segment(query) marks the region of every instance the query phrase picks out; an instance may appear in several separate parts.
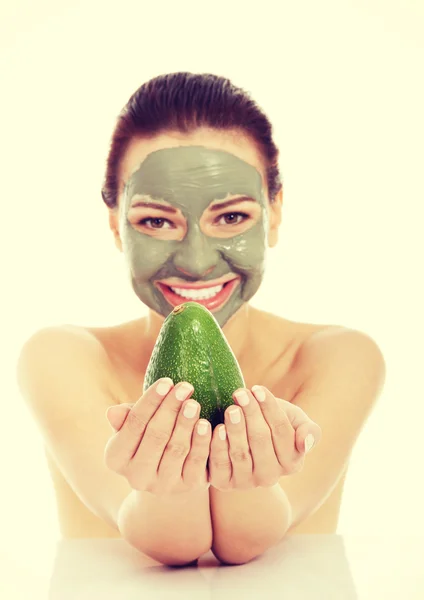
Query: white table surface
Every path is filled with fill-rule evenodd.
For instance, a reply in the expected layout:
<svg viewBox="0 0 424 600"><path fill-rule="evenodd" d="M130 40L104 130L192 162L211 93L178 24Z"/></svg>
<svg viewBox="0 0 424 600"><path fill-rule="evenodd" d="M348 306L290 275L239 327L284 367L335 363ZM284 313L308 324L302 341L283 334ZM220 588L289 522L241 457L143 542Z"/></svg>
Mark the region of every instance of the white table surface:
<svg viewBox="0 0 424 600"><path fill-rule="evenodd" d="M287 538L250 563L234 566L223 566L210 551L200 558L197 566L178 568L168 567L144 556L120 539L103 540L99 539L59 540L46 569L31 568L31 558L22 546L19 555L0 551L0 600L136 600L188 599L207 600L229 598L235 599L236 592L245 600L252 598L288 600L392 600L424 600L424 536L388 536L296 535Z"/></svg>

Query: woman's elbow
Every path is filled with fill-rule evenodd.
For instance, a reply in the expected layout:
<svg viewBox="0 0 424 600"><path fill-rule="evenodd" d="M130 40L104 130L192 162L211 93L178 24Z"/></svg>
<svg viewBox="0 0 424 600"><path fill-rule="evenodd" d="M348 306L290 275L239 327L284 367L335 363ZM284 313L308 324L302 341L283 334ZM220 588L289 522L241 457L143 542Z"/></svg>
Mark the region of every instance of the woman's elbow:
<svg viewBox="0 0 424 600"><path fill-rule="evenodd" d="M186 549L179 550L177 549L169 550L164 548L159 550L150 548L141 548L136 546L137 549L144 555L166 566L177 567L196 566L198 559L211 548L206 548L202 551L196 550L191 552Z"/></svg>

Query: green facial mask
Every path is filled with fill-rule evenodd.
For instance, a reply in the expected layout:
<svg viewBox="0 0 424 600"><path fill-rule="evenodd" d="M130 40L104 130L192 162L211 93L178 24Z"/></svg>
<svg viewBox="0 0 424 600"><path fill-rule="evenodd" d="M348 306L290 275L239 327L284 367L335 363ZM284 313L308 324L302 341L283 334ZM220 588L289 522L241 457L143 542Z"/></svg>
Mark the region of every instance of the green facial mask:
<svg viewBox="0 0 424 600"><path fill-rule="evenodd" d="M132 286L139 300L165 318L174 308L153 283L158 280L177 277L189 283L203 281L207 282L229 274L240 275L241 281L223 307L213 314L222 328L236 311L256 293L263 279L267 246L268 219L266 202L260 174L254 167L230 153L200 146L184 146L162 149L151 153L130 176L124 189L120 220L120 231L124 253L126 257ZM160 239L136 227L136 221L130 222L127 216L135 195L149 196L151 201L162 200L180 210L187 223L186 237L178 240ZM237 228L238 234L225 237L213 237L201 231L199 223L202 215L211 203L226 199L229 195L239 195L251 197L260 205L260 217ZM173 215L164 213L162 218L173 221ZM232 212L230 206L215 214ZM143 213L143 218L160 218ZM226 225L226 232L231 231L231 225Z"/></svg>

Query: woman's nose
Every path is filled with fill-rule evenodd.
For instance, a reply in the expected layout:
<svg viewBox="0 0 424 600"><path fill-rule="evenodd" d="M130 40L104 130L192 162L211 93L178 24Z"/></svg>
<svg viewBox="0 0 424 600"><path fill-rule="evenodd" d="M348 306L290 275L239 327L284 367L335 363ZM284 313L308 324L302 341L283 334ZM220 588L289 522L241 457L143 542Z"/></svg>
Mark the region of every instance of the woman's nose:
<svg viewBox="0 0 424 600"><path fill-rule="evenodd" d="M193 273L186 271L183 269L177 266L177 270L183 274L189 277L193 277ZM215 266L211 266L207 271L201 274L200 273L200 278L202 278L209 274L209 273L213 271L214 267Z"/></svg>
<svg viewBox="0 0 424 600"><path fill-rule="evenodd" d="M187 233L186 238L179 243L173 259L174 265L177 270L194 279L200 279L211 272L216 266L219 259L219 253L215 247L215 240L209 240L199 229Z"/></svg>

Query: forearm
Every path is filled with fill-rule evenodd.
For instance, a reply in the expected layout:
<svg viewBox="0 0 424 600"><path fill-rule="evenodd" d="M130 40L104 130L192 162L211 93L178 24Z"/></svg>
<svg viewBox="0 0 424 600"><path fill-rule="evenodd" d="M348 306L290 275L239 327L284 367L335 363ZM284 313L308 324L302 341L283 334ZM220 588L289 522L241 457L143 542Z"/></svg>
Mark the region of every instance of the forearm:
<svg viewBox="0 0 424 600"><path fill-rule="evenodd" d="M212 530L209 501L209 489L185 493L157 496L149 492L139 491L133 491L124 501L121 506L118 519L119 530L126 541L139 550L154 559L169 565L182 565L192 562L211 548L212 542Z"/></svg>
<svg viewBox="0 0 424 600"><path fill-rule="evenodd" d="M210 504L213 532L213 539L212 550L216 557L223 562L245 562L259 555L282 540L291 523L291 507L288 499L280 484L266 488L259 487L251 490L233 490L222 492L211 486L210 491Z"/></svg>

